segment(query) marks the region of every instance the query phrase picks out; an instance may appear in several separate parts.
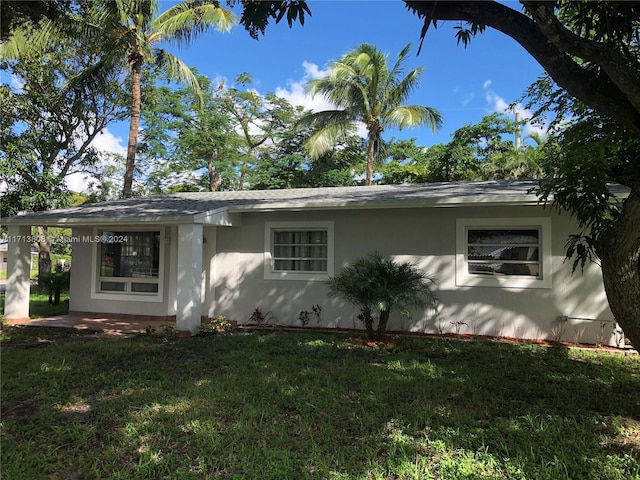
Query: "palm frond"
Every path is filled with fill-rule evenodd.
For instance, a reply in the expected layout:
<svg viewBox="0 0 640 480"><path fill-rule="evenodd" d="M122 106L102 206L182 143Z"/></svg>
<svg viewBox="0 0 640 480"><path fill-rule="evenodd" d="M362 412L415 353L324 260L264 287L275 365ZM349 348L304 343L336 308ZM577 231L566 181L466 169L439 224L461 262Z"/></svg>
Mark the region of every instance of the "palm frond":
<svg viewBox="0 0 640 480"><path fill-rule="evenodd" d="M402 77L404 73L404 66L411 48L411 43L408 43L398 54L396 62L393 66L389 72L388 78L394 82L397 82L398 78ZM393 83L387 86L390 89L394 87Z"/></svg>
<svg viewBox="0 0 640 480"><path fill-rule="evenodd" d="M8 40L0 44L0 61L16 60L25 54L28 50L30 46L30 39L26 29L17 29Z"/></svg>
<svg viewBox="0 0 640 480"><path fill-rule="evenodd" d="M37 27L31 27L27 26L16 30L9 40L0 44L0 60L16 60L19 58L29 57L33 55L41 54L55 45L60 37L60 32L57 24L47 19L40 22Z"/></svg>
<svg viewBox="0 0 640 480"><path fill-rule="evenodd" d="M355 111L364 109L366 105L366 86L361 82L356 73L349 66L341 64L335 64L336 70L339 71L339 75L334 75L336 72L332 69L332 74L328 77L312 80L306 84L307 91L313 96L320 95L337 107L340 108L350 108Z"/></svg>
<svg viewBox="0 0 640 480"><path fill-rule="evenodd" d="M435 130L442 125L442 117L436 109L430 107L402 105L417 86L419 78L423 70L420 66L402 77L405 62L411 47L410 43L401 50L391 71L388 70L387 57L374 46L369 44L362 44L329 66L329 73L326 77L312 80L306 84L307 91L313 95L321 95L338 108L346 115L350 116L351 125L360 120L368 127L376 151L375 158L368 158L369 163L380 157L381 149L380 133L388 124L402 128L425 125ZM330 143L341 130L342 125L337 125L332 130L331 123L335 117L346 125L346 119L334 112L320 118L321 111L307 118L308 124L317 128L307 143L309 151L313 156L331 149ZM367 182L371 181L369 164ZM318 127L322 120L323 128Z"/></svg>
<svg viewBox="0 0 640 480"><path fill-rule="evenodd" d="M438 300L431 287L436 284L434 279L418 268L415 264L399 262L385 257L378 252L373 252L366 256L357 259L350 265L342 269L338 275L329 279L326 283L329 289L330 296L344 299L359 307L364 316L365 310L371 313L376 309L379 315L378 335L384 334L391 310L397 310L404 316L411 317L410 307L436 309ZM370 335L373 333L371 325L366 325Z"/></svg>
<svg viewBox="0 0 640 480"><path fill-rule="evenodd" d="M410 72L404 77L396 81L393 85L386 89L387 94L386 105L398 105L404 103L409 97L419 86L419 80L424 70L424 67L417 67Z"/></svg>
<svg viewBox="0 0 640 480"><path fill-rule="evenodd" d="M335 145L346 139L356 131L356 126L352 116L348 112L337 110L320 112L303 117L296 125L296 128L311 128L313 132L304 144L307 153L312 159L316 159L333 149Z"/></svg>
<svg viewBox="0 0 640 480"><path fill-rule="evenodd" d="M113 74L126 68L126 45L123 45L121 49L114 48L108 51L102 56L98 62L86 68L68 80L64 88L72 88L84 85L88 82L103 81Z"/></svg>
<svg viewBox="0 0 640 480"><path fill-rule="evenodd" d="M155 66L163 71L169 79L174 80L182 84L191 89L199 96L201 95L201 91L199 83L196 76L190 68L181 60L176 56L162 49L154 49Z"/></svg>
<svg viewBox="0 0 640 480"><path fill-rule="evenodd" d="M151 41L175 41L181 46L186 46L193 40L211 28L216 28L220 31L227 32L238 23L234 14L230 11L219 7L219 1L207 1L187 0L170 8L155 19L152 26Z"/></svg>
<svg viewBox="0 0 640 480"><path fill-rule="evenodd" d="M443 122L441 114L435 108L415 105L403 106L399 106L386 113L384 125L392 125L401 129L420 126L427 126L434 131L441 127Z"/></svg>

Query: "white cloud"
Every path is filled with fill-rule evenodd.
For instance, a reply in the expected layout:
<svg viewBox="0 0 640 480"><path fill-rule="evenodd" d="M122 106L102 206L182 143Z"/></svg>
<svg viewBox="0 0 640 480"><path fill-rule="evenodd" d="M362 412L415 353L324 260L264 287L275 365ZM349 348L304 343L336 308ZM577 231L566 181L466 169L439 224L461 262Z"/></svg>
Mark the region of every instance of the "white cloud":
<svg viewBox="0 0 640 480"><path fill-rule="evenodd" d="M512 106L502 97L489 88L491 81L484 82L483 87L486 101L488 105L488 109L491 114L495 112L504 114L510 118L515 119L515 114L518 113L521 121L525 121L532 118L533 114L531 111L523 107L519 102ZM543 137L547 135L547 129L543 126L537 124L525 123L522 134L525 138L528 134L534 133L543 136Z"/></svg>
<svg viewBox="0 0 640 480"><path fill-rule="evenodd" d="M467 107L470 102L475 98L475 94L472 92L463 97L462 102L461 102L463 107Z"/></svg>
<svg viewBox="0 0 640 480"><path fill-rule="evenodd" d="M485 87L485 98L491 112L507 113L510 109L508 104L503 97L500 96L493 91Z"/></svg>
<svg viewBox="0 0 640 480"><path fill-rule="evenodd" d="M89 174L81 172L77 172L66 176L65 182L69 190L76 192L87 192L89 189L89 184L96 178Z"/></svg>
<svg viewBox="0 0 640 480"><path fill-rule="evenodd" d="M307 109L315 112L334 109L336 106L327 101L324 97L317 95L313 97L305 91L305 84L310 80L320 78L328 74L328 72L320 69L317 65L310 62L304 61L302 65L304 70L303 77L297 80L289 79L286 87L277 87L274 93L278 96L287 99L293 106L301 106Z"/></svg>
<svg viewBox="0 0 640 480"><path fill-rule="evenodd" d="M320 95L312 96L305 91L305 84L310 80L321 78L328 75L328 70L322 70L315 64L304 60L302 65L304 69L303 77L297 80L289 79L286 87L277 87L274 93L278 96L287 99L293 106L301 106L308 110L315 112L330 110L335 110L336 106ZM356 134L366 139L367 133L366 128L364 124L358 124Z"/></svg>
<svg viewBox="0 0 640 480"><path fill-rule="evenodd" d="M22 93L25 83L24 79L14 74L10 74L10 84L14 91L19 92L17 93Z"/></svg>
<svg viewBox="0 0 640 480"><path fill-rule="evenodd" d="M124 141L120 136L116 136L107 128L100 134L95 138L92 144L97 150L104 152L111 152L120 154L126 157L127 145L123 143Z"/></svg>
<svg viewBox="0 0 640 480"><path fill-rule="evenodd" d="M305 71L305 77L308 77L308 79L316 79L324 77L328 74L328 70L322 70L315 64L307 61L303 61L303 67Z"/></svg>
<svg viewBox="0 0 640 480"><path fill-rule="evenodd" d="M127 148L122 138L115 135L107 128L95 138L91 145L99 151L107 153L108 152L116 153L125 156ZM77 172L69 175L65 178L65 182L70 190L78 192L87 192L92 184L94 184L99 180L98 176L85 172ZM104 167L108 166L111 162L105 158L97 166L97 171L101 171Z"/></svg>

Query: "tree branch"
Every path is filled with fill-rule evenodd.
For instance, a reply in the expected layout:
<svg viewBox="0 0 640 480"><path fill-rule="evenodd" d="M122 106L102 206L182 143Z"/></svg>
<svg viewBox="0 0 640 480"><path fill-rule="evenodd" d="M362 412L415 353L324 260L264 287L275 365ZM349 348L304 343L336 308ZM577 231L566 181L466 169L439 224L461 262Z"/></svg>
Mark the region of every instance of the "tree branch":
<svg viewBox="0 0 640 480"><path fill-rule="evenodd" d="M489 26L511 37L539 62L559 86L587 105L628 127L640 135L640 111L625 93L629 88L623 90L606 75L597 75L579 64L563 49L554 44L536 21L511 8L496 2L452 1L415 1L405 0L406 7L425 21L424 33L431 24L436 25L436 20L457 20ZM620 64L617 68L626 68Z"/></svg>
<svg viewBox="0 0 640 480"><path fill-rule="evenodd" d="M616 47L587 39L575 34L569 30L559 21L554 12L554 4L550 2L530 1L521 2L534 19L542 32L552 44L570 54L600 66L609 78L621 91L638 112L640 109L640 82L637 77L637 73L627 66L627 61Z"/></svg>

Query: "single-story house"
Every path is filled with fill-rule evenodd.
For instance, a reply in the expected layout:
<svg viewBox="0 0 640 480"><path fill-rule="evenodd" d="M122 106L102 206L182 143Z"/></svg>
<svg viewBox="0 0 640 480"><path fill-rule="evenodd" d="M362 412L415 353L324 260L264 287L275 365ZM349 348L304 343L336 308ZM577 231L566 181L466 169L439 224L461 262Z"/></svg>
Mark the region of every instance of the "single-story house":
<svg viewBox="0 0 640 480"><path fill-rule="evenodd" d="M6 271L7 269L8 247L9 243L6 239L0 242L0 271ZM31 261L30 259L31 269L35 265L37 265L38 259L38 251L34 245L31 248Z"/></svg>
<svg viewBox="0 0 640 480"><path fill-rule="evenodd" d="M437 279L438 311L415 311L411 320L392 316L389 329L431 333L460 333L620 345L622 335L608 306L599 266L589 265L572 275L571 262L564 262L566 238L579 230L570 216L542 206L530 191L537 181L492 181L472 183L449 183L202 193L181 193L135 198L21 215L2 220L9 226L9 268L5 314L10 320L28 317L28 270L30 246L23 241L33 225L72 227L72 263L69 311L86 315L106 315L127 318L151 317L175 322L178 330L197 333L202 320L220 315L246 324L258 308L271 323L301 326L301 313L320 305L320 315L312 315L309 326L361 328L356 308L328 296L325 281L356 258L375 251L402 261L410 261ZM614 193L622 197L628 194L623 187L613 186Z"/></svg>

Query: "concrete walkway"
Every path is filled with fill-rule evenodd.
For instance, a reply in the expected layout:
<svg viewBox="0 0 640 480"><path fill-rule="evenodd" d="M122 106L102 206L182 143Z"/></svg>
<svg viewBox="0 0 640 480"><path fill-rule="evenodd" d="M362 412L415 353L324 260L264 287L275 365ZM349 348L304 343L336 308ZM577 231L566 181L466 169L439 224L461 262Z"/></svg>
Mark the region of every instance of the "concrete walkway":
<svg viewBox="0 0 640 480"><path fill-rule="evenodd" d="M26 321L8 322L13 325L38 326L53 327L62 327L93 330L99 331L106 335L113 336L122 336L144 332L149 327L153 328L158 332L162 331L162 326L169 323L165 321L149 320L136 320L105 318L94 318L70 315L62 315L46 318L31 319Z"/></svg>

